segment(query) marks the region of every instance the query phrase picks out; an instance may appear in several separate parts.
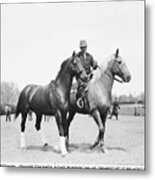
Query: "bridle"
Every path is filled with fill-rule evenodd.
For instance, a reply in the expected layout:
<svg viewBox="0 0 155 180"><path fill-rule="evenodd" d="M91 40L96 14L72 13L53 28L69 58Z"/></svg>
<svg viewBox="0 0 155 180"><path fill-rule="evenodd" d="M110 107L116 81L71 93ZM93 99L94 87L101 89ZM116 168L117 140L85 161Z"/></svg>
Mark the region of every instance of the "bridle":
<svg viewBox="0 0 155 180"><path fill-rule="evenodd" d="M120 83L123 83L123 81L119 79L114 76L113 77L113 79ZM112 77L111 73L110 75L106 70L106 74L110 77Z"/></svg>
<svg viewBox="0 0 155 180"><path fill-rule="evenodd" d="M115 80L120 83L123 83L123 80L117 79L119 78L114 77L114 81ZM122 67L124 64L123 62L119 67L119 71L121 69L120 66Z"/></svg>

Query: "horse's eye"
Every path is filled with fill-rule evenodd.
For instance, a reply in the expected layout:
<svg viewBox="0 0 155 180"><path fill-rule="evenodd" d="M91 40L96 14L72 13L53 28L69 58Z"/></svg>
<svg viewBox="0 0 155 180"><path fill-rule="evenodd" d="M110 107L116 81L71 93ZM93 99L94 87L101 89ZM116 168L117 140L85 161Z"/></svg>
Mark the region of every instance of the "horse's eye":
<svg viewBox="0 0 155 180"><path fill-rule="evenodd" d="M121 65L122 61L117 61L119 65L120 63Z"/></svg>

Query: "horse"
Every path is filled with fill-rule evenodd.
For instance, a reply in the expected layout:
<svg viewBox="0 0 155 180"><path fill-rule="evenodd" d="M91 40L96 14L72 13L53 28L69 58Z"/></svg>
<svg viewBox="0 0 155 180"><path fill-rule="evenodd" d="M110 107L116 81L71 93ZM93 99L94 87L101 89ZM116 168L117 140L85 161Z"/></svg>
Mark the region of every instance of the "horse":
<svg viewBox="0 0 155 180"><path fill-rule="evenodd" d="M11 122L11 114L15 114L15 112L16 106L12 104L2 104L0 110L1 110L0 114L2 115L6 115L6 123L7 121Z"/></svg>
<svg viewBox="0 0 155 180"><path fill-rule="evenodd" d="M16 119L21 112L22 117L21 124L21 149L25 149L26 148L25 143L25 125L28 111L31 110L36 114L36 120L35 127L41 136L42 140L44 144L44 147L48 145L47 141L45 137L41 132L41 120L43 115L51 115L55 116L56 121L59 133L61 154L63 157L68 153L66 147L66 131L67 133L66 126L66 115L68 111L69 107L69 105L70 91L74 75L75 76L83 80L87 80L87 75L80 60L75 52L73 52L72 56L62 62L60 70L58 73L55 79L56 80L53 80L48 84L44 86L32 84L27 85L21 92L19 98L16 110L16 114L15 117Z"/></svg>
<svg viewBox="0 0 155 180"><path fill-rule="evenodd" d="M106 149L104 145L105 124L106 120L107 114L109 110L111 103L112 96L111 93L114 81L116 77L117 76L122 79L123 82L128 82L131 80L131 76L129 71L125 63L125 62L121 56L119 56L119 49L117 49L115 53L110 56L107 60L102 63L94 73L93 77L92 78L88 83L87 88L87 93L85 94L84 103L85 101L84 106L81 107L76 100L76 89L72 89L71 91L70 98L70 106L68 118L68 127L67 142L67 146L69 146L69 128L72 121L76 113L88 114L89 115L94 119L98 127L99 131L98 137L97 138L95 142L90 148L91 149L92 149L98 145L99 145L102 151L106 153ZM72 86L76 87L75 85Z"/></svg>

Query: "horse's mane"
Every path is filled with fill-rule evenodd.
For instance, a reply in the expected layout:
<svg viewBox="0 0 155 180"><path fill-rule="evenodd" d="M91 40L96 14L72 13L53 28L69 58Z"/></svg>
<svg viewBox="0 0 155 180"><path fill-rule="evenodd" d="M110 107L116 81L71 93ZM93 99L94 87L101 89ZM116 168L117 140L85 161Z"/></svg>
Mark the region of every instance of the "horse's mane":
<svg viewBox="0 0 155 180"><path fill-rule="evenodd" d="M67 64L69 60L69 58L65 60L64 60L61 65L60 68L61 66L60 70L64 68Z"/></svg>
<svg viewBox="0 0 155 180"><path fill-rule="evenodd" d="M107 69L109 62L113 59L114 55L109 56L106 60L102 61L99 65L99 68L94 72L93 79L92 80L96 81L99 77L100 79L101 74L103 74Z"/></svg>
<svg viewBox="0 0 155 180"><path fill-rule="evenodd" d="M70 58L69 58L65 60L64 60L61 65L60 68L60 69L55 79L57 79L60 75L65 68L66 70L66 65L67 67L69 60L70 62Z"/></svg>

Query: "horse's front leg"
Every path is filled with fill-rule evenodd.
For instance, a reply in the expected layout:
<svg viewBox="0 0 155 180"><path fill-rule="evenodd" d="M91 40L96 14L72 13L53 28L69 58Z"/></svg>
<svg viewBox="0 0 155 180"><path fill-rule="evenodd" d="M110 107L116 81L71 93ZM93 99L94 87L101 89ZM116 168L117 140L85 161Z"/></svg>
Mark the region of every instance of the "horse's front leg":
<svg viewBox="0 0 155 180"><path fill-rule="evenodd" d="M104 140L105 128L105 124L107 116L107 111L103 112L101 112L100 115L102 121L103 129L100 139L100 144L99 142L101 149L102 147L102 150L105 154L107 151L107 149L104 144Z"/></svg>
<svg viewBox="0 0 155 180"><path fill-rule="evenodd" d="M69 128L72 121L74 117L76 112L74 111L69 111L69 113L67 114L69 114L67 118L65 132L66 142L67 150L69 146Z"/></svg>
<svg viewBox="0 0 155 180"><path fill-rule="evenodd" d="M104 112L103 115L97 110L96 110L92 113L92 117L93 116L95 121L97 124L99 129L99 133L97 138L95 142L90 148L91 149L95 148L97 145L101 145L100 146L102 150L102 152L106 153L107 151L104 145L104 141L105 125L105 121L106 117ZM107 116L107 113L106 114Z"/></svg>
<svg viewBox="0 0 155 180"><path fill-rule="evenodd" d="M57 109L56 115L55 115L58 128L59 132L60 142L60 150L63 157L68 153L66 147L66 141L64 128L64 124L66 120L66 114L61 112L58 110Z"/></svg>
<svg viewBox="0 0 155 180"><path fill-rule="evenodd" d="M41 130L41 127L42 115L41 113L36 113L36 121L35 126L37 131L40 135L41 139L43 143L43 147L47 147L48 145L48 143L44 134Z"/></svg>
<svg viewBox="0 0 155 180"><path fill-rule="evenodd" d="M92 116L94 119L98 127L99 131L99 133L95 142L90 148L91 149L95 148L100 142L100 138L101 139L103 135L104 127L102 123L102 118L101 120L100 114L98 110L95 110L92 114Z"/></svg>

